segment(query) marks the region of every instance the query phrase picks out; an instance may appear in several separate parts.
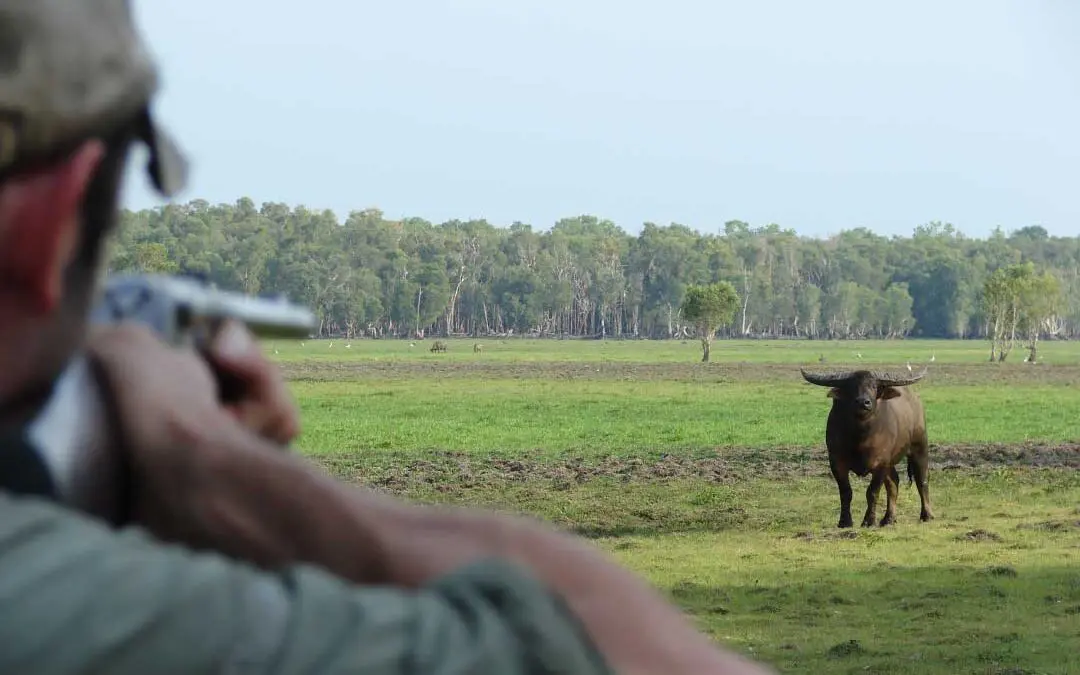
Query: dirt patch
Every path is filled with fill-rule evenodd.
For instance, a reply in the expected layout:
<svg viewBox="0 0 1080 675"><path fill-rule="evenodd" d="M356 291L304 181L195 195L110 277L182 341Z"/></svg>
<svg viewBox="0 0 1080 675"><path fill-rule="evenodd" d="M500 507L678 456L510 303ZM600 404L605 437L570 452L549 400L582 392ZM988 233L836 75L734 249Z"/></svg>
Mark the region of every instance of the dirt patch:
<svg viewBox="0 0 1080 675"><path fill-rule="evenodd" d="M853 529L845 529L834 532L830 532L826 534L827 538L844 540L857 539L859 535L858 531Z"/></svg>
<svg viewBox="0 0 1080 675"><path fill-rule="evenodd" d="M932 466L941 469L1003 466L1008 467L1038 467L1080 469L1080 443L1063 443L1030 442L1019 444L961 444L932 446L930 451Z"/></svg>
<svg viewBox="0 0 1080 675"><path fill-rule="evenodd" d="M740 382L804 384L797 364L770 364L730 362L692 363L564 362L462 362L431 359L423 361L305 361L282 363L281 367L287 379L298 381L333 381L430 378L525 379L571 380L670 381L706 382L720 384ZM1047 384L1073 386L1080 380L1080 365L1030 366L1019 364L961 364L931 367L926 380L927 384L985 386L1017 384L1032 385ZM872 367L897 371L902 365L880 364Z"/></svg>
<svg viewBox="0 0 1080 675"><path fill-rule="evenodd" d="M668 454L658 458L610 457L593 459L573 458L546 460L475 457L465 453L444 451L432 452L422 459L386 457L371 459L358 455L337 455L314 458L336 476L396 492L422 486L441 491L485 485L543 482L553 489L565 489L600 479L628 483L663 481L681 479L701 479L718 484L728 484L761 477L781 479L811 476L826 477L830 474L824 452L821 448L782 448L772 450L750 449L724 449L709 457L686 457ZM1008 467L1080 470L1080 444L1052 445L1047 444L1013 445L974 444L931 447L932 471Z"/></svg>
<svg viewBox="0 0 1080 675"><path fill-rule="evenodd" d="M854 639L835 645L828 649L826 654L829 659L838 659L864 655L867 653L858 640Z"/></svg>
<svg viewBox="0 0 1080 675"><path fill-rule="evenodd" d="M976 529L957 536L956 539L960 541L983 542L998 542L1002 541L1002 537L996 533L982 529Z"/></svg>
<svg viewBox="0 0 1080 675"><path fill-rule="evenodd" d="M1033 530L1047 532L1063 532L1075 529L1080 529L1080 520L1070 522L1051 520L1034 523L1022 523L1017 525L1015 529L1022 530Z"/></svg>

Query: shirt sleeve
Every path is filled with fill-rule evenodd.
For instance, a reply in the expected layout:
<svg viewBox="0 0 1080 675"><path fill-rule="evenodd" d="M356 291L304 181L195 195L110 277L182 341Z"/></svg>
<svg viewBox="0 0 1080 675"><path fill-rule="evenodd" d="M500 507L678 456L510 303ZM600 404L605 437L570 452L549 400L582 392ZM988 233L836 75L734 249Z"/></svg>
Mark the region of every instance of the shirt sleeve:
<svg viewBox="0 0 1080 675"><path fill-rule="evenodd" d="M296 566L274 575L220 556L162 544L136 529L115 532L81 515L34 498L0 495L0 673L20 673L141 675L156 674L297 675L301 673L382 675L539 674L555 673L588 675L613 673L560 599L522 570L499 560L484 561L462 568L419 590L351 585L313 566Z"/></svg>

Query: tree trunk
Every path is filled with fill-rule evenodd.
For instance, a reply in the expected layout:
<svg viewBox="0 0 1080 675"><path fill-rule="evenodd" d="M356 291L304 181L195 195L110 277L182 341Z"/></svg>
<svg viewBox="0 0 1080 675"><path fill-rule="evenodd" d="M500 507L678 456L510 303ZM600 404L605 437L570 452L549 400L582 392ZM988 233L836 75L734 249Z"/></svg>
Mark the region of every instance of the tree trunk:
<svg viewBox="0 0 1080 675"><path fill-rule="evenodd" d="M712 340L712 336L706 336L701 339L701 341L703 352L702 362L705 363L709 362L710 358Z"/></svg>
<svg viewBox="0 0 1080 675"><path fill-rule="evenodd" d="M445 311L446 331L448 335L456 331L457 327L457 306L460 295L460 289L467 277L463 266L459 273L459 278L448 302Z"/></svg>
<svg viewBox="0 0 1080 675"><path fill-rule="evenodd" d="M421 302L423 290L421 285L418 291L416 307L415 333L419 335L420 331L420 327L419 323L420 319L420 314Z"/></svg>

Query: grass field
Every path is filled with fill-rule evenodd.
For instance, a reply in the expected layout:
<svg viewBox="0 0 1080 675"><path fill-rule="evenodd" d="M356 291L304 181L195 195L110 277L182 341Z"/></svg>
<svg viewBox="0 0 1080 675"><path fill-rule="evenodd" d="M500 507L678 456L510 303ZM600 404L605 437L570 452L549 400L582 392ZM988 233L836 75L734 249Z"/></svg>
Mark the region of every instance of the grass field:
<svg viewBox="0 0 1080 675"><path fill-rule="evenodd" d="M1040 350L1046 364L989 364L986 342L804 342L720 341L705 365L695 341L449 340L447 354L430 354L430 341L315 341L267 345L284 369L303 410L305 430L297 446L342 478L424 501L479 505L535 515L586 536L666 591L720 641L789 673L1080 673L1080 343L1048 343ZM804 384L797 368L870 367L905 372L929 364L929 375L916 388L926 403L932 460L930 483L937 520L919 524L915 488L902 487L896 528L836 530L838 500L824 457L825 389ZM859 514L863 497L857 484L854 510Z"/></svg>

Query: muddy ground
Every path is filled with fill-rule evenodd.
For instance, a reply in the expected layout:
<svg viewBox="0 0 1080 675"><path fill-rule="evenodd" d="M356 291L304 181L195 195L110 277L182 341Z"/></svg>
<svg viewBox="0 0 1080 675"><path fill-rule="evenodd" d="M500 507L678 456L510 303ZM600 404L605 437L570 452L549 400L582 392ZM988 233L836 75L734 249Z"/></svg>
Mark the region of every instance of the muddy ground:
<svg viewBox="0 0 1080 675"><path fill-rule="evenodd" d="M412 456L375 462L369 458L338 456L318 459L333 473L345 479L378 485L393 491L408 490L410 486L487 482L545 481L577 485L597 478L613 478L627 482L701 477L718 483L754 477L777 477L824 476L829 472L823 447L722 450L712 457L662 456L652 459L614 457L602 460L542 460L477 457L463 453L439 452L420 460ZM432 360L385 362L302 362L281 364L288 379L294 381L414 380L435 378L536 379L559 381L683 381L707 383L803 383L797 364L730 363L514 362L462 362ZM1074 443L968 444L932 446L932 471L1010 467L1080 469L1080 440ZM1044 367L1017 363L944 365L931 367L925 386L940 384L983 387L1017 385L1074 387L1080 383L1080 365Z"/></svg>
<svg viewBox="0 0 1080 675"><path fill-rule="evenodd" d="M403 458L375 462L369 459L349 456L320 457L316 460L333 474L344 479L383 488L392 492L407 492L418 487L451 485L463 487L486 483L546 482L568 486L606 478L628 483L635 482L695 478L717 483L735 482L751 478L773 477L778 479L829 475L824 450L819 448L725 450L713 457L690 458L668 455L654 459L613 457L597 460L568 459L540 460L475 457L459 452L437 452L423 459ZM1080 471L1080 443L1058 444L1029 443L1025 444L936 445L931 448L931 471L944 471L998 468L1038 468Z"/></svg>
<svg viewBox="0 0 1080 675"><path fill-rule="evenodd" d="M332 381L437 378L520 379L542 379L558 381L594 380L639 381L682 381L712 383L756 382L803 383L797 364L774 364L719 362L709 363L535 362L462 362L431 360L423 362L412 361L380 362L373 361L293 362L281 365L287 378L296 381ZM931 365L924 386L934 384L988 386L1015 384L1036 385L1079 386L1080 380L1080 365L1033 366L1022 364L991 364ZM845 366L815 367L809 370L834 371ZM905 367L892 365L892 371L906 375Z"/></svg>

